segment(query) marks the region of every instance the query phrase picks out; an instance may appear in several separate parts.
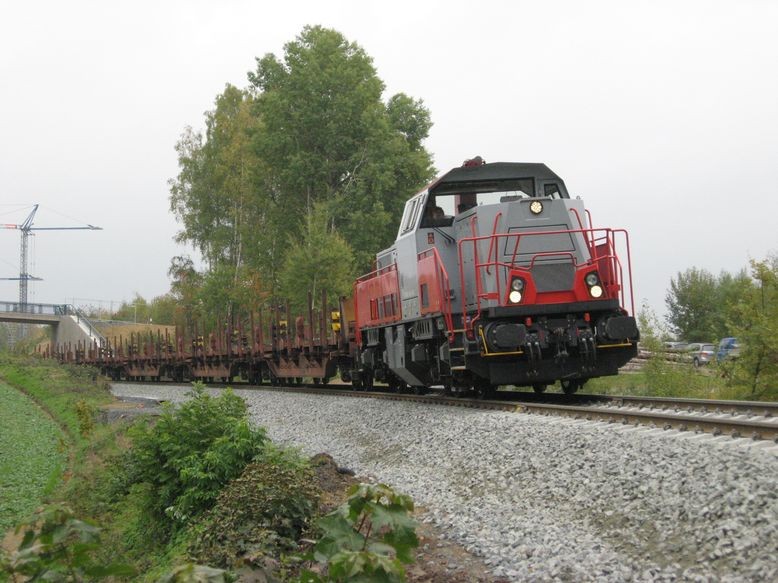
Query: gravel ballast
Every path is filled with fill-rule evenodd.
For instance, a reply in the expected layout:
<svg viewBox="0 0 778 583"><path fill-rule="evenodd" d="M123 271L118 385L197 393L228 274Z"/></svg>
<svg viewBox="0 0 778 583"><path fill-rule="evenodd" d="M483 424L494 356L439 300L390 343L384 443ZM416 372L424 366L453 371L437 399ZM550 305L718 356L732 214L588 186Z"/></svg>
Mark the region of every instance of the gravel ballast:
<svg viewBox="0 0 778 583"><path fill-rule="evenodd" d="M265 427L273 440L298 446L307 454L326 452L358 474L389 483L427 509L426 518L471 551L484 557L494 573L518 581L778 581L778 458L774 453L703 437L571 421L566 419L357 398L335 397L237 389L236 393L246 399L253 422ZM147 396L174 401L184 400L187 388L121 384L112 388L117 396Z"/></svg>

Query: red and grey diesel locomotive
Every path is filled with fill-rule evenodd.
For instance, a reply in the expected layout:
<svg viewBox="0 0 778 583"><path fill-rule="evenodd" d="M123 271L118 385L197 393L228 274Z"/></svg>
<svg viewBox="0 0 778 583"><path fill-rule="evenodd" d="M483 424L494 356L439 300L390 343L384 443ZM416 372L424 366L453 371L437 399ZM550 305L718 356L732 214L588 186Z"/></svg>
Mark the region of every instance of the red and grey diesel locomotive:
<svg viewBox="0 0 778 583"><path fill-rule="evenodd" d="M354 294L357 341L355 381L369 387L377 379L393 387L427 387L438 384L453 392L471 391L486 396L499 385L532 386L538 393L557 380L566 393L573 393L590 378L613 374L636 354L639 333L635 322L628 235L624 229L594 228L582 200L570 198L563 180L543 164L517 163L485 163L477 157L441 176L406 203L395 244L377 254L376 270L356 280Z"/></svg>
<svg viewBox="0 0 778 583"><path fill-rule="evenodd" d="M394 245L378 253L374 271L356 280L352 298L342 298L329 315L325 296L317 313L309 296L308 314L293 319L288 306L273 305L267 318L261 312L248 323L203 334L195 330L188 341L182 333L173 338L137 335L130 342L102 339L99 344L55 347L51 354L62 361L91 364L113 379L230 380L239 377L253 383L299 384L305 376L324 384L339 371L341 379L357 388L373 388L376 380L390 390L442 388L448 393L488 395L500 385L532 386L537 393L559 380L564 393L575 393L589 378L617 374L619 367L636 355L639 333L635 322L628 235L624 229L593 228L590 214L580 198L571 199L563 180L542 163L485 163L477 157L443 175L407 201Z"/></svg>

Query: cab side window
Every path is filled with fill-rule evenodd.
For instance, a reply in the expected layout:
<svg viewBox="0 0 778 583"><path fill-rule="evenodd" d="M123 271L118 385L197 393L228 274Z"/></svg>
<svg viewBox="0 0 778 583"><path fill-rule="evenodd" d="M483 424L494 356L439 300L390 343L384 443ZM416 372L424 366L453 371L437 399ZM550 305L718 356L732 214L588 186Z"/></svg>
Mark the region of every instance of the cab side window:
<svg viewBox="0 0 778 583"><path fill-rule="evenodd" d="M559 187L557 183L548 183L543 185L543 195L555 199L561 198Z"/></svg>
<svg viewBox="0 0 778 583"><path fill-rule="evenodd" d="M410 231L414 228L418 214L421 201L420 196L409 201L406 205L400 231L400 235L403 235Z"/></svg>

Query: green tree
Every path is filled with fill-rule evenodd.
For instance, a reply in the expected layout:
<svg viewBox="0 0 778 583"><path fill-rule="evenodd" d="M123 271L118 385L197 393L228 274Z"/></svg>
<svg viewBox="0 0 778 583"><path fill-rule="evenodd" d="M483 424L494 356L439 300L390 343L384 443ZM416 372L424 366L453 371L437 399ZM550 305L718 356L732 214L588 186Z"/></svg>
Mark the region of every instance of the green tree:
<svg viewBox="0 0 778 583"><path fill-rule="evenodd" d="M257 60L257 70L248 77L256 92L255 107L263 127L253 135L256 152L266 168L265 179L277 208L278 227L295 236L305 228L305 219L318 201L331 204L332 223L353 247L359 269L367 269L375 253L393 240L404 201L433 176L431 157L421 144L431 125L428 112L421 102L400 94L389 99L388 106L381 98L385 86L377 75L371 59L357 44L348 41L337 31L316 26L305 28L296 40L285 45L283 60L269 54Z"/></svg>
<svg viewBox="0 0 778 583"><path fill-rule="evenodd" d="M741 346L739 358L735 361L733 369L735 380L749 385L752 397L778 399L778 339L778 255L773 255L764 261L751 261L751 276L755 282L732 308L730 315L730 325Z"/></svg>
<svg viewBox="0 0 778 583"><path fill-rule="evenodd" d="M223 93L216 97L214 109L206 113L206 130L205 137L188 127L176 146L180 170L178 177L170 181L171 197L171 209L184 227L177 236L177 241L193 243L211 268L223 262L238 268L244 261L244 235L250 229L256 227L251 220L257 211L261 214L263 199L256 187L255 173L260 168L250 145L250 133L256 125L256 120L251 111L252 98L250 94L228 84Z"/></svg>
<svg viewBox="0 0 778 583"><path fill-rule="evenodd" d="M730 320L732 308L753 290L754 284L746 269L742 269L733 275L723 270L717 280L716 296L714 301L716 309L713 319L713 333L708 340L716 340L733 335L730 326Z"/></svg>
<svg viewBox="0 0 778 583"><path fill-rule="evenodd" d="M348 244L332 227L324 205L317 204L307 218L302 238L292 242L280 275L282 296L290 300L294 313L303 314L307 306L307 293L311 291L315 303L318 303L322 291L326 291L328 299L334 303L340 295L350 295L354 274L354 260L352 251Z"/></svg>
<svg viewBox="0 0 778 583"><path fill-rule="evenodd" d="M716 305L717 287L716 277L705 269L690 268L683 272L679 272L676 278L671 279L670 288L666 296L666 303L668 310L667 320L675 334L680 338L690 341L710 341L714 333L716 312L720 307Z"/></svg>
<svg viewBox="0 0 778 583"><path fill-rule="evenodd" d="M283 287L294 292L295 303L310 290L317 293L323 287L333 294L344 290L343 278L354 269L368 270L376 252L392 243L405 200L434 176L430 156L422 144L431 126L430 115L422 102L400 93L382 101L384 85L377 75L371 59L358 44L347 41L339 32L321 27L306 27L295 40L285 45L282 59L270 54L257 60L256 71L249 73L250 89L244 90L228 85L205 117L206 130L201 134L187 127L177 145L179 173L170 183L170 206L182 226L177 240L193 244L206 261L206 271L196 275L190 259L176 258L171 268L174 295L189 326L214 310L232 322ZM317 271L307 260L314 243L323 262ZM329 274L322 267L332 257L346 262Z"/></svg>

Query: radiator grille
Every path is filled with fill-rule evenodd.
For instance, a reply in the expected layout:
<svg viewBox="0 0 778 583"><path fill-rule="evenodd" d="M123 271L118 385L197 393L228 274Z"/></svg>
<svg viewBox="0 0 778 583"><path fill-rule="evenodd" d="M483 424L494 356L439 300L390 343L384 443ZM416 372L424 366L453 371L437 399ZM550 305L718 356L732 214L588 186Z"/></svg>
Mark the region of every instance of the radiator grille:
<svg viewBox="0 0 778 583"><path fill-rule="evenodd" d="M573 288L575 270L571 263L555 263L551 264L537 264L532 267L531 273L538 292L562 291L569 290Z"/></svg>

